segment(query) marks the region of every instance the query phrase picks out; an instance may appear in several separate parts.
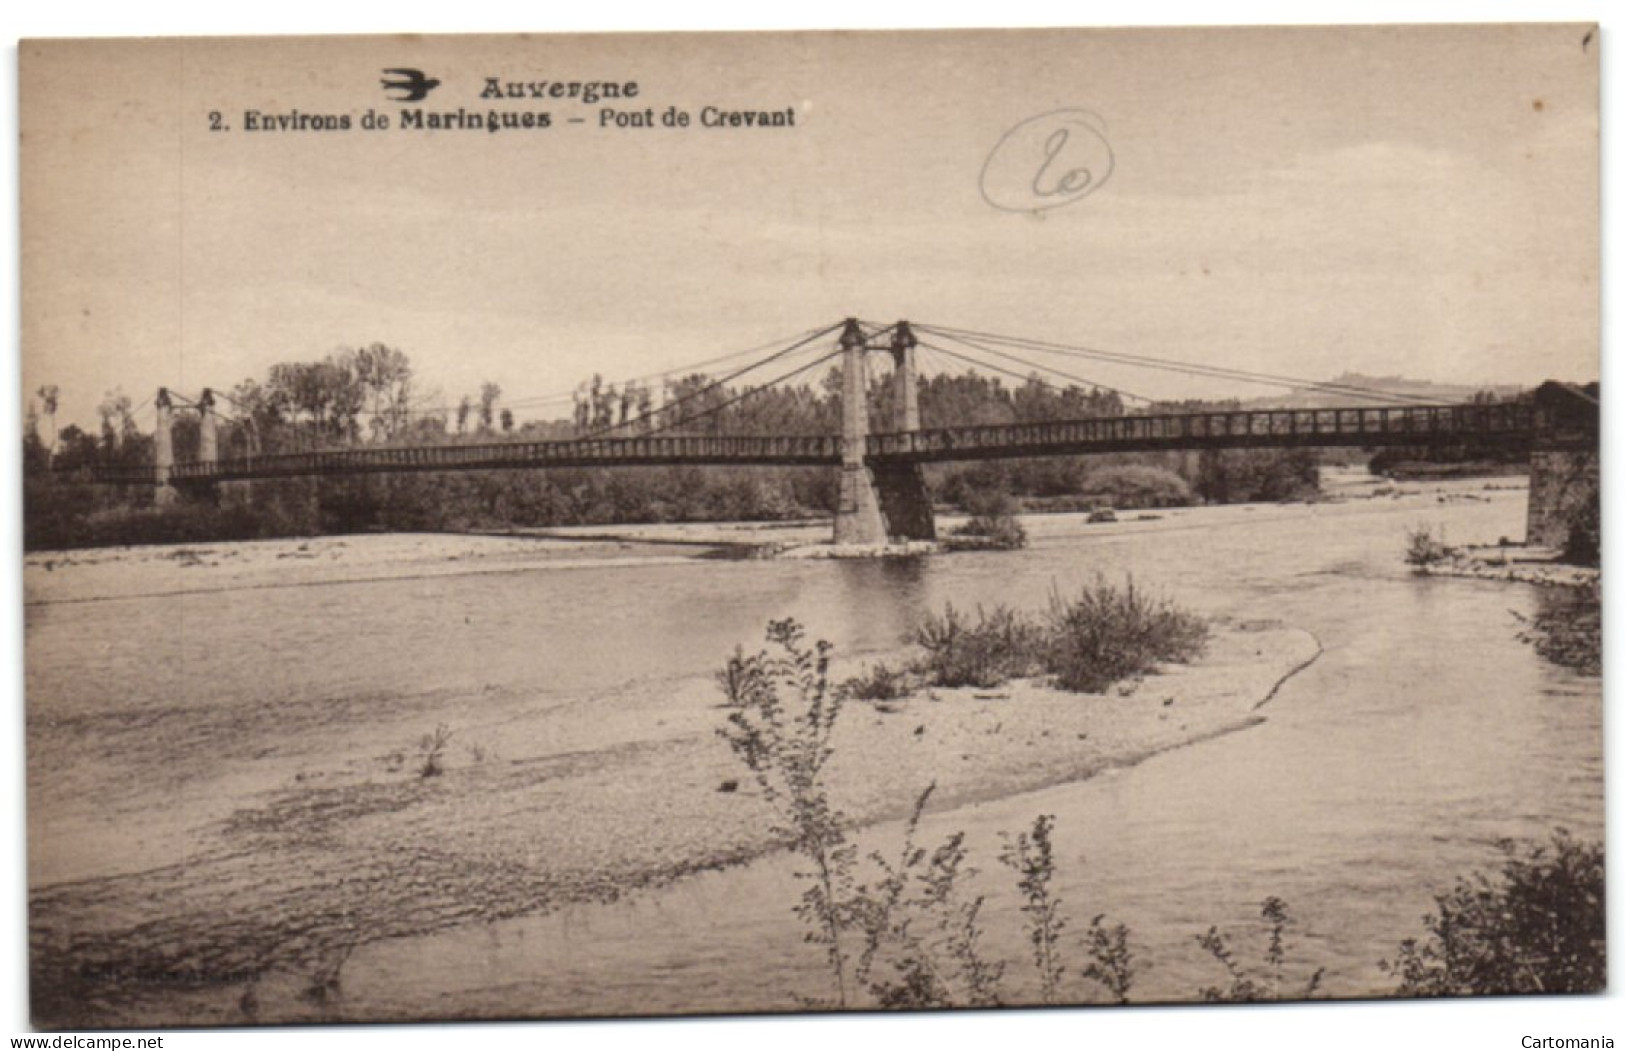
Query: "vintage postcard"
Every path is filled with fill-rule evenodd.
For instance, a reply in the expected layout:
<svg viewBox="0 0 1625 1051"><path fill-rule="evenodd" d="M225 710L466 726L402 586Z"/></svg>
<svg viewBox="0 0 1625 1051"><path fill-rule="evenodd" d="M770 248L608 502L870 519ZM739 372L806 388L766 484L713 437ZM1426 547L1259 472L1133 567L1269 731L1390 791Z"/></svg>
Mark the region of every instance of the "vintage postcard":
<svg viewBox="0 0 1625 1051"><path fill-rule="evenodd" d="M1281 28L26 40L19 44L29 993L33 1025L46 1030L1597 993L1605 985L1599 483L1599 34L1591 24Z"/></svg>

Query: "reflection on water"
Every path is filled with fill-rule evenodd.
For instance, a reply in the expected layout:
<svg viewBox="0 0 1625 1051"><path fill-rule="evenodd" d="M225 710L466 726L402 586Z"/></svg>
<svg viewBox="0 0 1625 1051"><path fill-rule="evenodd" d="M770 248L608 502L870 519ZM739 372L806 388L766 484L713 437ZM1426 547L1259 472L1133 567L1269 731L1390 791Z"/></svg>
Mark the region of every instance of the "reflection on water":
<svg viewBox="0 0 1625 1051"><path fill-rule="evenodd" d="M1057 814L1061 891L1076 935L1097 911L1132 926L1142 962L1137 997L1185 999L1222 977L1193 940L1212 923L1249 933L1265 895L1284 897L1302 924L1292 937L1306 970L1325 965L1331 995L1368 995L1390 987L1375 964L1419 928L1432 894L1493 857L1494 838L1545 835L1558 824L1588 838L1602 835L1601 684L1542 660L1515 636L1549 597L1529 586L1411 577L1400 557L1413 514L1372 506L1215 508L1105 528L1040 518L1027 551L879 561L721 562L422 580L190 597L163 605L117 601L75 608L70 629L31 609L29 690L60 699L60 712L108 703L95 683L121 679L131 711L185 708L223 719L260 702L269 688L305 698L441 689L474 693L491 682L546 699L601 695L630 683L707 677L736 645L756 646L767 619L793 615L848 656L892 651L928 610L1003 603L1032 608L1101 574L1135 581L1208 615L1279 620L1315 633L1326 653L1271 701L1263 725L1088 781L930 817L927 836L963 828L989 894L989 949L1018 964L1028 957L997 855L1000 831L1026 828L1037 813ZM822 989L821 960L789 912L796 891L786 858L771 858L607 907L586 907L361 949L345 971L347 1007L355 1016L706 1011L797 1007L796 993ZM1519 532L1523 501L1504 497L1448 509L1452 537L1495 537ZM173 616L208 631L168 631Z"/></svg>

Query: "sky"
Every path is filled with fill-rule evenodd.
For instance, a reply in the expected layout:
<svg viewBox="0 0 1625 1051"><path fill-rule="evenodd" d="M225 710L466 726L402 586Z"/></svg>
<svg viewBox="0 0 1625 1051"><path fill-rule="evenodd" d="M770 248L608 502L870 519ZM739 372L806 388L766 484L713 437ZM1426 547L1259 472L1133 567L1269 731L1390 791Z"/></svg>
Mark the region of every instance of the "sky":
<svg viewBox="0 0 1625 1051"><path fill-rule="evenodd" d="M449 403L491 380L517 405L566 392L595 371L612 380L652 374L856 317L911 320L1301 377L1360 373L1479 384L1596 379L1599 341L1598 50L1568 24L1540 26L471 37L24 43L21 48L23 392L54 382L63 390L58 422L89 424L105 392L119 387L138 404L164 384L191 396L342 348L382 341L411 355L422 391ZM551 111L547 131L248 132L244 112L350 114L488 109ZM638 99L590 106L567 100L481 100L484 78L638 81ZM1091 191L1043 210L996 208L984 192L984 168L1008 172L1006 190L1077 166L1100 175ZM1166 373L1091 364L1087 378L1159 398L1267 394ZM796 112L794 128L699 128L704 106ZM380 83L382 69L421 68L443 82L421 104L392 103ZM599 128L600 108L661 113L673 106L690 113L689 128ZM1087 113L1044 172L1048 113ZM559 404L517 415L566 415Z"/></svg>

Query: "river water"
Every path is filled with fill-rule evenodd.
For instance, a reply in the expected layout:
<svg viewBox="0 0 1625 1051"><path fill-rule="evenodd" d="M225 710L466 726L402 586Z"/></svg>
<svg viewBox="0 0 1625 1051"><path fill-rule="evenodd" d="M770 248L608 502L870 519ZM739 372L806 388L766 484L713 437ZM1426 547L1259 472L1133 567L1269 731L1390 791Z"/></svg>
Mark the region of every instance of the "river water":
<svg viewBox="0 0 1625 1051"><path fill-rule="evenodd" d="M1225 929L1244 964L1263 956L1259 902L1277 895L1291 908L1289 982L1324 966L1323 992L1338 997L1380 995L1394 984L1378 967L1458 875L1493 864L1498 837L1547 838L1558 825L1586 838L1603 835L1601 684L1547 664L1516 639L1517 613L1528 617L1548 598L1531 585L1413 577L1401 562L1405 530L1420 521L1446 522L1452 539L1491 539L1521 532L1522 494L1497 493L1488 501L1419 509L1415 503L1206 509L1116 528L1036 520L1029 550L895 563L747 564L666 569L625 582L656 603L605 632L621 638L635 663L657 650L667 667L702 658L755 633L766 618L793 613L844 648L886 649L919 615L946 602L1035 605L1100 573L1134 580L1209 614L1282 620L1315 633L1326 652L1269 702L1264 724L1087 781L929 817L921 833L926 842L963 829L988 900L986 944L1018 991L1029 968L1009 873L996 863L1002 832L1027 828L1038 813L1057 815L1057 889L1076 938L1097 912L1130 926L1140 963L1135 998L1186 1001L1225 976L1194 940L1212 924ZM830 991L822 960L789 911L798 890L789 859L772 858L629 900L384 946L358 955L353 992L370 1012L503 1015L590 1010L635 1013L785 1009ZM877 829L865 842L894 842L897 829Z"/></svg>
<svg viewBox="0 0 1625 1051"><path fill-rule="evenodd" d="M1097 912L1130 927L1139 965L1135 999L1188 1000L1224 975L1194 940L1212 924L1227 930L1243 963L1262 956L1258 903L1270 894L1286 900L1294 917L1289 978L1325 967L1324 992L1337 997L1379 995L1393 984L1377 967L1458 875L1494 863L1497 837L1547 837L1558 825L1587 838L1603 835L1603 752L1601 683L1547 664L1515 635L1547 597L1532 585L1413 577L1401 561L1407 527L1442 522L1452 542L1522 536L1523 493L1496 491L1471 500L1362 500L1338 504L1191 509L1113 525L1086 525L1075 516L1031 519L1029 549L901 561L707 561L360 584L186 599L181 615L210 626L184 643L184 674L140 666L142 623L176 607L126 600L104 628L94 607L74 613L75 659L171 699L241 697L246 707L268 689L318 698L348 691L471 690L493 683L564 697L708 676L737 644L755 645L768 618L793 615L848 654L889 652L926 611L1000 602L1031 608L1100 574L1138 583L1206 615L1278 620L1314 633L1325 653L1269 701L1263 724L1077 783L930 816L921 833L927 841L963 829L986 894L987 950L1008 960L1012 987L1032 992L1010 875L996 862L1001 832L1027 828L1038 813L1057 816L1057 889L1076 938ZM621 901L362 947L344 970L347 1017L449 1017L792 1009L829 988L817 948L802 944L790 859L775 856ZM49 666L56 613L30 614L30 690L48 690L70 712L80 692ZM866 842L890 843L896 828L866 830Z"/></svg>

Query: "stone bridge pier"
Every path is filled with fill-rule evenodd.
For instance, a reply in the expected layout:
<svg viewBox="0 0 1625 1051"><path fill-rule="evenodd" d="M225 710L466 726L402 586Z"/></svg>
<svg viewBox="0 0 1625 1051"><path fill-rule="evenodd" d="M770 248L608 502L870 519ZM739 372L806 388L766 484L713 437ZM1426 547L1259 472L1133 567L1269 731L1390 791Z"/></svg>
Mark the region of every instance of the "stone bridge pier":
<svg viewBox="0 0 1625 1051"><path fill-rule="evenodd" d="M935 540L936 533L929 491L918 463L869 464L866 454L870 422L865 354L871 349L855 319L847 319L842 335L842 457L839 496L834 528L834 542L841 546L880 546L892 541ZM920 429L915 358L916 341L906 320L895 326L889 347L895 370L892 430L912 434Z"/></svg>

